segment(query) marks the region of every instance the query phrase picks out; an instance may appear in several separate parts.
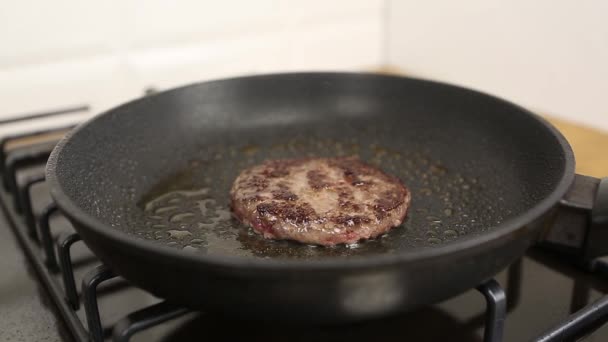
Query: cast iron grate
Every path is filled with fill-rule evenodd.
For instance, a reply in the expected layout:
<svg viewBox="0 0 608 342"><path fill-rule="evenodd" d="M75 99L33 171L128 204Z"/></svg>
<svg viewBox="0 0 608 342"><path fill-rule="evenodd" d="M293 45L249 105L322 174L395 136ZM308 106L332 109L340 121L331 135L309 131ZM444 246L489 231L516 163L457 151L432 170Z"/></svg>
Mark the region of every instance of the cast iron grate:
<svg viewBox="0 0 608 342"><path fill-rule="evenodd" d="M28 177L20 182L17 181L17 173L20 169L34 165L43 166L56 141L39 144L34 148L5 153L5 146L10 140L22 138L27 135L15 135L0 140L0 171L2 175L3 187L0 191L0 202L11 223L13 229L29 259L73 336L78 341L104 341L109 334L114 341L127 342L137 333L190 313L190 309L164 301L134 311L115 323L110 331L104 329L100 317L97 288L101 284L118 277L111 269L104 265L97 266L89 271L83 279L80 297L77 290L71 250L75 242L81 241L77 233L63 233L53 242L49 219L59 211L55 204L49 204L38 216L34 215L30 196L32 186L45 181L43 172ZM589 334L608 320L608 295L575 313L532 341L542 342L572 340ZM509 285L508 289L511 299L507 307L507 295L497 281L492 279L476 287L486 300L484 338L484 342L500 342L503 338L503 329L507 312L516 302L519 296L516 286ZM608 271L608 263L597 261L595 271L605 275ZM57 129L29 133L28 135L40 135L74 127L68 126ZM76 312L80 308L81 300L85 310L86 324L79 317ZM43 115L46 116L64 114L65 110ZM57 281L57 273L62 281Z"/></svg>

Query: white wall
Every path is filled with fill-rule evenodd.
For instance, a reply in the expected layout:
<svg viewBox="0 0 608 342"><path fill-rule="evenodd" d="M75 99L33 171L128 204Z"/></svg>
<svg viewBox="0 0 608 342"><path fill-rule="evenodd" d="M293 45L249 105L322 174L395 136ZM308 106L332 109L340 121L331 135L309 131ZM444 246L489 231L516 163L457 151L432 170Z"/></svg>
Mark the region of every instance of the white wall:
<svg viewBox="0 0 608 342"><path fill-rule="evenodd" d="M414 75L462 84L500 95L537 111L551 114L608 130L608 1L600 0L571 1L567 0L492 0L438 1L388 0L388 24L387 61Z"/></svg>
<svg viewBox="0 0 608 342"><path fill-rule="evenodd" d="M191 0L166 1L124 0L91 1L69 0L41 1L28 0L5 3L0 13L0 118L85 103L91 104L95 112L142 94L142 89L151 84L162 89L199 80L251 73L296 70L361 70L388 64L395 65L407 73L466 85L505 97L532 109L608 129L608 104L604 99L608 91L608 1L525 0L470 0L456 1L372 0L334 1L312 0L199 1Z"/></svg>
<svg viewBox="0 0 608 342"><path fill-rule="evenodd" d="M142 94L143 87L154 85L162 89L195 81L241 74L292 70L359 69L382 65L383 19L383 0L297 1L280 0L230 1L180 1L115 0L101 1L56 0L51 1L18 1L3 4L0 14L0 118L30 112L42 111L83 103L91 103L95 112Z"/></svg>

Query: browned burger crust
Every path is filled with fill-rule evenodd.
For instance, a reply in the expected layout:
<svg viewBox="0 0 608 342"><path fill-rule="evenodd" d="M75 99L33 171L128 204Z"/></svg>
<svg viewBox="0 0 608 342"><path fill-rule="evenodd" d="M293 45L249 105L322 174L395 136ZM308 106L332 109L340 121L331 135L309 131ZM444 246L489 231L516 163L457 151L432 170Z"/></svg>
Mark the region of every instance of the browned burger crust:
<svg viewBox="0 0 608 342"><path fill-rule="evenodd" d="M351 244L363 239L373 238L402 223L406 215L411 199L408 189L396 178L353 157L341 157L339 158L314 158L269 160L241 172L234 182L231 191L231 204L234 214L239 220L267 238L294 240L304 243L330 246L343 243Z"/></svg>

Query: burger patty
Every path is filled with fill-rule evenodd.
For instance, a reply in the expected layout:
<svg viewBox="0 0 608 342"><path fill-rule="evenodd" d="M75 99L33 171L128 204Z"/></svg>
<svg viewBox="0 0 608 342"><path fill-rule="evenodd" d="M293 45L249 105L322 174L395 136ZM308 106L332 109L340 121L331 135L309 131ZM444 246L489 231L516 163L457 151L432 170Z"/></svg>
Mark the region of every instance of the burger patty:
<svg viewBox="0 0 608 342"><path fill-rule="evenodd" d="M400 225L405 218L411 197L407 188L398 179L353 157L341 157L337 158L313 158L270 160L242 171L233 183L231 191L231 206L234 214L239 220L267 238L293 240L308 244L324 245L329 246L343 243L351 244L363 239L373 238L386 232L392 227Z"/></svg>

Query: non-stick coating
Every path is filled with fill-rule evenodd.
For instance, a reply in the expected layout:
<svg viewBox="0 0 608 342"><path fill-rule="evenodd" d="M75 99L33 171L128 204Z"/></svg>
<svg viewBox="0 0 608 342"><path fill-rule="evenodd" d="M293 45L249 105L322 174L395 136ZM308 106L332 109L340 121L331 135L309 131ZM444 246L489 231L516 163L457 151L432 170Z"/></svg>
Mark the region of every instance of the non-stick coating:
<svg viewBox="0 0 608 342"><path fill-rule="evenodd" d="M296 259L308 262L365 259L388 255L402 255L459 244L509 226L508 222L518 221L549 195L564 192L574 167L569 147L552 128L523 109L492 97L460 88L407 78L352 74L284 74L232 79L198 84L140 99L112 110L82 127L60 145L51 158L48 173L55 197L82 230L95 220L126 234L200 255L201 262L205 262L205 255L242 258L244 266L252 259ZM412 191L412 205L405 224L381 238L351 246L327 248L264 240L231 219L228 210L228 193L231 183L241 169L269 158L310 156L356 155L399 177ZM502 267L506 261L501 258L494 267Z"/></svg>

